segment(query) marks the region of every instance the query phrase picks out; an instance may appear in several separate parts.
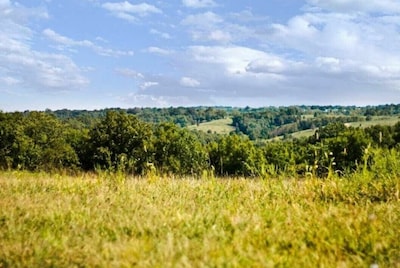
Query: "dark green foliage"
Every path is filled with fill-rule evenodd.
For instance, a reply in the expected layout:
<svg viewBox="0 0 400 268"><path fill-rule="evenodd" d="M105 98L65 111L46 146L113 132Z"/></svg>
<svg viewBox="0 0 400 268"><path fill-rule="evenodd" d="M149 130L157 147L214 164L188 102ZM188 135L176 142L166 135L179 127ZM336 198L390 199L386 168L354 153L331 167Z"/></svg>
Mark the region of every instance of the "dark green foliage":
<svg viewBox="0 0 400 268"><path fill-rule="evenodd" d="M18 113L6 114L1 113L0 120L0 165L4 168L36 170L43 169L47 170L51 169L74 168L79 164L78 158L76 152L67 139L67 126L63 124L53 116L44 113L36 112L30 112L25 114Z"/></svg>
<svg viewBox="0 0 400 268"><path fill-rule="evenodd" d="M297 164L299 153L296 149L296 144L292 142L278 141L274 142L266 143L263 147L263 151L265 156L266 162L270 167L269 169L270 175L279 174L288 174L292 175L297 172L295 172L296 162Z"/></svg>
<svg viewBox="0 0 400 268"><path fill-rule="evenodd" d="M394 133L394 127L390 126L386 126L376 125L365 129L365 133L370 137L372 141L374 146L386 148L392 148L396 145Z"/></svg>
<svg viewBox="0 0 400 268"><path fill-rule="evenodd" d="M218 107L191 107L187 108L183 107L171 107L169 108L140 108L124 109L116 108L92 111L82 110L59 110L55 111L47 110L46 112L55 115L62 120L69 120L73 119L85 124L87 127L91 127L96 123L110 111L127 113L135 116L142 121L153 123L171 122L182 127L224 118L227 116L227 111L230 108Z"/></svg>
<svg viewBox="0 0 400 268"><path fill-rule="evenodd" d="M313 152L314 156L313 161L309 162L312 165L318 176L325 176L331 172L336 172L340 174L343 174L355 171L362 162L365 151L372 142L372 140L365 130L359 128L347 127L342 123L331 123L326 126L315 131L315 135L309 138L311 153L309 153L309 161Z"/></svg>
<svg viewBox="0 0 400 268"><path fill-rule="evenodd" d="M306 176L327 177L365 171L381 170L385 167L397 174L396 165L392 164L400 151L400 122L393 126L371 126L366 129L350 127L344 123L354 120L363 121L367 115L370 119L377 114L393 115L400 112L399 105L381 106L384 112L374 107L307 106L252 108L239 109L226 107L168 108L159 108L111 109L95 111L72 111L66 110L56 111L13 113L0 113L0 169L48 170L75 169L92 171L98 169L139 175L155 170L159 173L194 176L213 173L220 176ZM203 132L190 131L182 126L223 118L227 116L232 117L237 134L225 136ZM300 129L314 129L314 135L308 138L291 139L289 133ZM272 142L262 138L283 135L286 139Z"/></svg>
<svg viewBox="0 0 400 268"><path fill-rule="evenodd" d="M237 135L229 135L221 138L218 142L214 142L209 145L210 164L218 175L230 175L253 176L259 175L262 171L261 169L265 167L265 161L262 154L248 138Z"/></svg>
<svg viewBox="0 0 400 268"><path fill-rule="evenodd" d="M238 133L239 132L248 135L250 139L254 140L262 138L269 138L277 135L276 133L272 134L271 132L280 127L287 124L291 124L296 122L300 120L301 112L300 108L292 106L293 107L286 107L263 109L246 109L233 116L233 120L232 125L236 127ZM293 132L297 131L297 127L289 131Z"/></svg>
<svg viewBox="0 0 400 268"><path fill-rule="evenodd" d="M87 155L93 168L98 167L102 169L120 170L132 173L142 173L145 169L149 161L150 141L152 133L151 128L149 125L138 120L135 116L120 112L109 111L103 119L90 130L89 135Z"/></svg>
<svg viewBox="0 0 400 268"><path fill-rule="evenodd" d="M233 117L232 125L236 127L236 132L248 135L251 140L272 138L278 136L287 135L298 131L317 128L326 126L331 123L335 123L342 126L344 123L358 121L365 121L364 116L359 113L357 115L349 116L347 111L344 111L338 107L332 109L321 107L304 107L306 106L298 107L294 106L292 107L269 108L249 109L243 111L239 110Z"/></svg>
<svg viewBox="0 0 400 268"><path fill-rule="evenodd" d="M154 156L153 154L155 167L162 173L170 173L182 175L195 174L200 174L203 170L207 168L207 155L205 149L195 135L186 129L182 129L171 123L163 123L156 127L153 142Z"/></svg>

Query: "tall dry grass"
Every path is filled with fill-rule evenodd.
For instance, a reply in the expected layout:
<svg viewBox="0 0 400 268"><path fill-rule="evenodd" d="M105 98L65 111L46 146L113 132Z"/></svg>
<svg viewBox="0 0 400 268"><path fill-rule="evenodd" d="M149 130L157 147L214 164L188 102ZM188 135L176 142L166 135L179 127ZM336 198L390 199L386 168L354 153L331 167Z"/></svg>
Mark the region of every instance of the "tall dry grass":
<svg viewBox="0 0 400 268"><path fill-rule="evenodd" d="M119 176L84 174L74 176L25 173L21 172L1 172L0 177L0 267L233 267L368 267L374 263L382 267L400 267L400 202L399 195L400 183L398 179L375 180L358 177L323 180L316 179L296 180L197 179L151 178L127 178Z"/></svg>

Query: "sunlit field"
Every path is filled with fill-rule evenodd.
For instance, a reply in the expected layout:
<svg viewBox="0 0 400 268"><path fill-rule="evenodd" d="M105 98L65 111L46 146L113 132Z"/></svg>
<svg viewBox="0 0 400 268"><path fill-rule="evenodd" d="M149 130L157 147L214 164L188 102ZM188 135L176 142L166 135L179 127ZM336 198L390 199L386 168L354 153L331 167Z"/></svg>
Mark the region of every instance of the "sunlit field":
<svg viewBox="0 0 400 268"><path fill-rule="evenodd" d="M231 132L235 131L235 127L232 126L232 118L224 118L226 119L221 119L215 120L208 122L202 123L198 125L193 125L188 127L189 129L194 130L198 130L202 131L207 132L222 134L228 134Z"/></svg>
<svg viewBox="0 0 400 268"><path fill-rule="evenodd" d="M398 179L373 180L359 175L347 178L317 179L223 179L207 178L199 179L187 178L183 179L152 176L148 178L129 178L123 176L103 174L97 175L85 173L77 176L53 175L42 173L0 172L0 267L216 267L369 267L375 263L379 267L400 267L400 183Z"/></svg>

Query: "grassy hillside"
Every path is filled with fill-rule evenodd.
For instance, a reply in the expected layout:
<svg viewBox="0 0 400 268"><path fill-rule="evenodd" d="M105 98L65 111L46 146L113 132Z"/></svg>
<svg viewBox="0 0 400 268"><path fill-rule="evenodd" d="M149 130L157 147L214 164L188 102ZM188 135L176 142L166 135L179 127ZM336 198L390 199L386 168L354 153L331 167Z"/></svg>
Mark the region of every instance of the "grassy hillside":
<svg viewBox="0 0 400 268"><path fill-rule="evenodd" d="M359 177L323 180L310 179L304 180L236 180L152 178L147 179L100 176L84 174L78 177L14 172L1 172L0 180L0 267L226 267L368 267L375 263L382 267L400 267L400 201L399 197L400 183L398 179L372 180Z"/></svg>
<svg viewBox="0 0 400 268"><path fill-rule="evenodd" d="M210 132L220 134L228 134L233 131L235 131L235 128L231 125L232 123L232 119L230 118L226 118L224 119L214 120L209 122L198 124L200 125L195 125L189 126L189 129L194 129L206 132Z"/></svg>
<svg viewBox="0 0 400 268"><path fill-rule="evenodd" d="M359 121L347 123L345 124L348 126L366 128L375 125L393 126L394 125L400 121L400 118L397 116L375 116L371 118L373 119L372 120L366 121ZM296 132L290 134L293 138L297 138L308 137L314 135L315 131L315 129L307 129L309 130L305 130ZM275 138L276 139L282 139L283 137L284 136L280 136Z"/></svg>
<svg viewBox="0 0 400 268"><path fill-rule="evenodd" d="M371 121L366 121L352 122L347 125L349 125L355 127L360 127L364 128L369 127L375 125L386 125L390 126L394 125L400 121L400 120L399 116L373 116Z"/></svg>
<svg viewBox="0 0 400 268"><path fill-rule="evenodd" d="M233 131L235 131L235 127L232 126L232 118L226 118L224 119L214 120L209 122L203 123L196 125L189 126L189 129L194 129L199 130L205 132L209 132L221 134L228 134ZM391 126L395 124L400 121L399 116L373 116L371 120L367 121L358 121L346 123L346 125L354 127L360 127L364 128L369 127L375 125L384 125ZM315 133L315 129L309 129L301 131L295 132L290 134L293 138L297 138L308 137ZM275 140L282 139L284 136L278 136L270 140ZM283 124L281 128L285 128L287 126ZM303 117L309 117L312 115L307 115Z"/></svg>

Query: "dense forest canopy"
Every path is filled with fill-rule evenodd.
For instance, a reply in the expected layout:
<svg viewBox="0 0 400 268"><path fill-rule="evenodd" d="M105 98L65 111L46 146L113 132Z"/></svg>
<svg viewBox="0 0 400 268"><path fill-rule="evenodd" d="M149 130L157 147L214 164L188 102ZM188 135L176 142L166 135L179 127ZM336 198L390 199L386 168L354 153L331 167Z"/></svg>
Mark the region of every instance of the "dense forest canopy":
<svg viewBox="0 0 400 268"><path fill-rule="evenodd" d="M389 125L376 124L365 127L352 127L345 123L370 121L377 117L386 117L397 118L400 113L400 105L383 105L365 107L315 106L265 107L266 108L200 107L109 109L90 111L83 110L31 111L7 113L0 112L0 168L5 169L54 170L60 169L93 171L98 170L119 171L137 175L153 172L181 175L200 175L205 172L221 176L272 176L281 174L301 176L327 176L353 173L361 169L390 168L394 169L393 163L400 155L400 123ZM222 118L231 118L235 131L228 135L189 130L187 126L213 121ZM307 129L313 131L311 136L272 141L267 139L281 135L288 137L294 132ZM391 156L392 162L385 161Z"/></svg>

